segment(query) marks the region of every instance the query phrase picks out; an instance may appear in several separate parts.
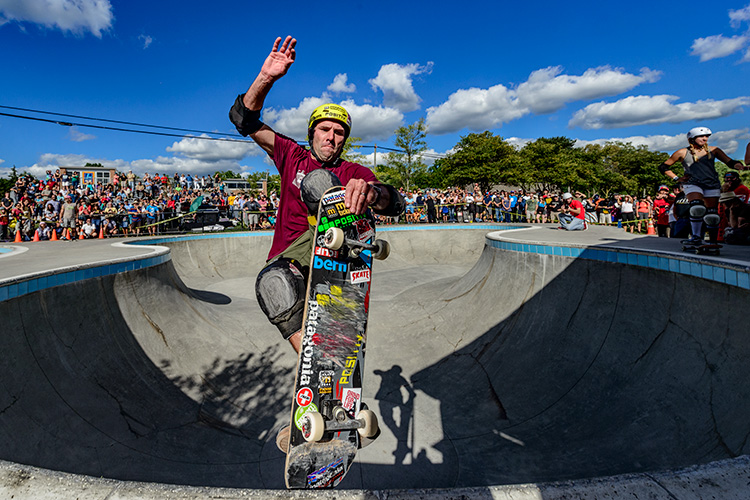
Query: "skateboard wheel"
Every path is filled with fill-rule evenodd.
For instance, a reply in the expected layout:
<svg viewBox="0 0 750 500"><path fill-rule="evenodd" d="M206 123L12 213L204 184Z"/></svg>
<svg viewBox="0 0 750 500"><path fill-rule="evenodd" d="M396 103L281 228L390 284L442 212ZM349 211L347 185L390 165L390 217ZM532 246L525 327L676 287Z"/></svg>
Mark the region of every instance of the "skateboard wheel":
<svg viewBox="0 0 750 500"><path fill-rule="evenodd" d="M312 411L305 414L302 432L304 439L308 442L316 442L322 439L325 429L325 423L322 414L318 412Z"/></svg>
<svg viewBox="0 0 750 500"><path fill-rule="evenodd" d="M356 418L364 423L364 427L357 428L359 435L365 438L372 438L377 434L378 430L378 421L375 413L367 409L363 409L357 414Z"/></svg>
<svg viewBox="0 0 750 500"><path fill-rule="evenodd" d="M384 240L375 240L374 245L376 246L376 250L374 250L372 255L375 259L382 260L386 259L389 255L390 251L390 246L388 242Z"/></svg>
<svg viewBox="0 0 750 500"><path fill-rule="evenodd" d="M343 245L345 240L345 236L343 231L340 228L332 227L326 231L325 236L325 246L332 250L336 250L340 249Z"/></svg>

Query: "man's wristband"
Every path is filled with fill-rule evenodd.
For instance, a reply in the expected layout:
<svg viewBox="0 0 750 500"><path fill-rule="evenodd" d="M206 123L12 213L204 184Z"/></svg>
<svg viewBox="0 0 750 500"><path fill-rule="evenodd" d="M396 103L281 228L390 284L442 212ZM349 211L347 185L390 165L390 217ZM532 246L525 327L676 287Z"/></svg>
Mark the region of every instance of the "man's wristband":
<svg viewBox="0 0 750 500"><path fill-rule="evenodd" d="M264 125L260 118L261 114L261 110L250 110L245 107L243 100L245 94L240 94L231 108L229 114L229 118L241 135L247 136L256 132Z"/></svg>
<svg viewBox="0 0 750 500"><path fill-rule="evenodd" d="M377 195L376 199L369 205L373 206L376 206L381 201L382 195L382 188L374 184L373 183L372 188L376 191Z"/></svg>

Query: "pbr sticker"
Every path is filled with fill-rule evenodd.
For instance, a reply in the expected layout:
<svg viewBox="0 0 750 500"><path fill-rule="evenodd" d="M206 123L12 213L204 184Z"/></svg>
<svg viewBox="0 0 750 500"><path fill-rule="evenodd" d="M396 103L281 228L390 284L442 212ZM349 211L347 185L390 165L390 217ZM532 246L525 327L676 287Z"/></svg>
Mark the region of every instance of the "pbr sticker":
<svg viewBox="0 0 750 500"><path fill-rule="evenodd" d="M312 403L305 407L299 407L295 412L294 420L296 428L302 432L302 427L304 416L309 412L313 411L317 412L318 410L317 406L313 403Z"/></svg>
<svg viewBox="0 0 750 500"><path fill-rule="evenodd" d="M335 372L331 370L324 370L319 372L318 393L321 394L332 394L332 389L333 381L335 374Z"/></svg>
<svg viewBox="0 0 750 500"><path fill-rule="evenodd" d="M371 274L370 269L362 269L364 270L351 271L350 276L350 280L352 284L356 284L370 282Z"/></svg>
<svg viewBox="0 0 750 500"><path fill-rule="evenodd" d="M313 393L311 389L307 387L302 387L298 392L296 396L296 401L299 407L306 407L312 402L313 398Z"/></svg>
<svg viewBox="0 0 750 500"><path fill-rule="evenodd" d="M336 485L336 480L342 478L345 472L344 458L340 458L332 463L312 473L307 476L307 485L311 487L320 488L332 487Z"/></svg>
<svg viewBox="0 0 750 500"><path fill-rule="evenodd" d="M342 397L342 405L347 411L351 415L355 415L359 411L360 405L361 393L361 389L347 389L349 388L343 390Z"/></svg>

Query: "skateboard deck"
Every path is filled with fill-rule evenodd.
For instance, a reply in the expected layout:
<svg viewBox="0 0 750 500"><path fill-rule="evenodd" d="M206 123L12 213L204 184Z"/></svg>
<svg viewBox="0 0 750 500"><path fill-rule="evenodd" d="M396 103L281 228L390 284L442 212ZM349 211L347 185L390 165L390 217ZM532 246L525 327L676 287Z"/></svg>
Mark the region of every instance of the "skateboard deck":
<svg viewBox="0 0 750 500"><path fill-rule="evenodd" d="M377 420L371 412L362 409L362 385L373 253L379 258L384 258L379 246L374 247L375 225L371 215L356 215L349 212L344 205L345 188L335 187L326 191L320 200L313 244L303 323L302 338L295 381L285 479L288 488L332 488L339 484L354 461L362 436L370 436L377 430ZM384 247L387 256L387 243L377 242Z"/></svg>
<svg viewBox="0 0 750 500"><path fill-rule="evenodd" d="M718 244L705 243L705 244L694 245L687 243L683 240L682 245L683 251L690 252L700 255L720 255L720 250L722 247L722 245Z"/></svg>

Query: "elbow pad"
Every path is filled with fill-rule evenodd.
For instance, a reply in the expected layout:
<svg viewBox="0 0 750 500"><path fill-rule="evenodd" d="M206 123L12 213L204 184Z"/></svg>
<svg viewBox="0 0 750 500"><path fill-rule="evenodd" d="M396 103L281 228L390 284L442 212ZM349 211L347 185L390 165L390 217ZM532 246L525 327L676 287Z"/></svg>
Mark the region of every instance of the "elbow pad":
<svg viewBox="0 0 750 500"><path fill-rule="evenodd" d="M393 186L386 184L379 184L380 188L388 190L390 200L388 206L381 210L377 210L373 209L374 212L381 215L394 217L400 215L405 209L405 202L403 197L398 190L396 190Z"/></svg>
<svg viewBox="0 0 750 500"><path fill-rule="evenodd" d="M252 111L246 108L243 102L244 94L240 94L231 108L229 113L229 117L231 121L242 136L247 136L256 132L264 125L260 118L261 112L260 110Z"/></svg>
<svg viewBox="0 0 750 500"><path fill-rule="evenodd" d="M658 168L660 172L660 173L664 174L668 171L671 170L671 166L666 165L666 162L663 162Z"/></svg>

